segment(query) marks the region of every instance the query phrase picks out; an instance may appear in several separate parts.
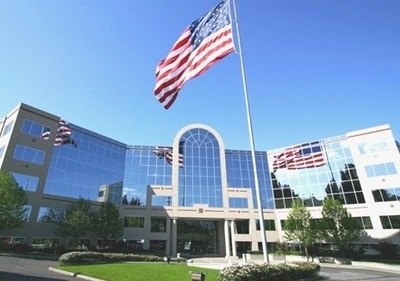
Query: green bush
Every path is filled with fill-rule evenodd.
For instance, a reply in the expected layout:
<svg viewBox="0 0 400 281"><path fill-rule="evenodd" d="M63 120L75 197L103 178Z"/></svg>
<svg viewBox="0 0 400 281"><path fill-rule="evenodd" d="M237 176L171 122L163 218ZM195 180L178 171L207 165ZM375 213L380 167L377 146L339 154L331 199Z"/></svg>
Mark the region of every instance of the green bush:
<svg viewBox="0 0 400 281"><path fill-rule="evenodd" d="M163 257L131 254L115 253L111 253L93 252L87 251L85 252L72 252L66 253L60 256L59 260L60 266L68 266L75 265L92 264L111 263L126 262L133 262L137 261L146 262L165 262ZM171 259L171 261L180 262L184 261L184 259Z"/></svg>
<svg viewBox="0 0 400 281"><path fill-rule="evenodd" d="M235 266L227 267L221 270L219 274L219 281L292 281L307 278L313 277L317 276L320 270L320 266L316 264L312 263L305 262L302 262L291 265L285 263L273 265L269 264L252 264Z"/></svg>
<svg viewBox="0 0 400 281"><path fill-rule="evenodd" d="M399 249L398 245L394 244L389 241L383 240L378 243L378 250L380 251L380 255L382 258L389 259L395 259L398 257L399 253Z"/></svg>

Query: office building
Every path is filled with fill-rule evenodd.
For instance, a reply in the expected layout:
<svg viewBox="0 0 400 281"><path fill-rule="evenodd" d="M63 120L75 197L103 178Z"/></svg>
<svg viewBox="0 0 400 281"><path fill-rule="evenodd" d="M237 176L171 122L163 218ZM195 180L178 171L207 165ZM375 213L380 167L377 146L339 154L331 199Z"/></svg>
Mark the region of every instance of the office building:
<svg viewBox="0 0 400 281"><path fill-rule="evenodd" d="M95 209L105 200L116 204L124 221L124 233L121 239L133 250L149 250L175 256L179 254L184 255L235 256L247 251L261 249L262 240L251 152L225 148L223 137L215 129L203 124L191 124L184 127L176 134L175 138L157 146L133 145L112 139L65 121L60 117L21 103L0 121L0 169L11 172L28 197L27 222L20 228L1 231L0 238L24 242L36 247L45 247L50 244L61 244L71 246L69 240L57 236L54 232L54 224L40 222L41 217L50 209L61 210L79 198L90 199ZM339 136L267 151L256 151L256 162L261 202L268 245L282 241L284 233L282 227L294 200L301 199L315 218L321 218L321 209L325 198L330 197L340 200L352 215L359 219L368 235L361 237L359 243L369 248L383 238L399 244L400 214L400 157L399 148L388 124L347 133ZM102 245L102 241L91 234L82 238L85 245L90 246Z"/></svg>

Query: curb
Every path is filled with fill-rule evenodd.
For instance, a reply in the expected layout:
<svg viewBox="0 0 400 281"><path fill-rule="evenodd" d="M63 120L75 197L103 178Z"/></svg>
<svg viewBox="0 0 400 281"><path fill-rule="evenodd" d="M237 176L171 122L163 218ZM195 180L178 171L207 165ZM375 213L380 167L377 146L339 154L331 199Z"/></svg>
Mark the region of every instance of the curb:
<svg viewBox="0 0 400 281"><path fill-rule="evenodd" d="M51 267L49 267L49 271L51 271L68 276L74 277L86 280L93 281L104 281L104 280L80 274L79 272L75 273L70 272L58 269Z"/></svg>

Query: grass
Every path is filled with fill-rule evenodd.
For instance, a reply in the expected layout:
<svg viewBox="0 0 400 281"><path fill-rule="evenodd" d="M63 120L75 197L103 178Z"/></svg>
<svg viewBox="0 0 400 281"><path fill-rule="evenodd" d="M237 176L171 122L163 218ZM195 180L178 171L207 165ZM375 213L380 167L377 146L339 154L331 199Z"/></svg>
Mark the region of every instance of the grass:
<svg viewBox="0 0 400 281"><path fill-rule="evenodd" d="M96 278L109 281L121 281L125 280L136 281L147 281L151 280L166 281L191 281L191 276L190 272L201 272L205 274L205 281L217 281L219 272L221 270L213 269L201 268L185 265L187 264L169 263L171 264L163 263L138 263L101 264L97 265L67 266L62 266L57 268L59 269L74 273L77 273Z"/></svg>

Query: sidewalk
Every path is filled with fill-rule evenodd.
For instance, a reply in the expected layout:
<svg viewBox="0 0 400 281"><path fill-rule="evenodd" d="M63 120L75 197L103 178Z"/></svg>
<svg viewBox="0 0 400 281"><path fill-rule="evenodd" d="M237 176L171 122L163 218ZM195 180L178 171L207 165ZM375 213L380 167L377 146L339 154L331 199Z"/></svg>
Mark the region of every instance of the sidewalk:
<svg viewBox="0 0 400 281"><path fill-rule="evenodd" d="M264 263L264 261L260 259L252 260L247 260L246 263L241 259L233 257L231 258L216 257L216 258L210 257L212 258L195 258L188 260L188 265L193 266L207 268L218 269L222 269L228 266L250 264L257 264ZM400 265L388 264L373 262L369 262L353 261L351 265L347 265L331 263L319 263L316 258L314 262L321 264L319 265L322 267L334 267L354 269L356 268L365 269L375 270L400 274ZM276 261L270 260L270 264L276 264L284 262L289 263L297 261L307 261L304 259L288 259L285 261Z"/></svg>

